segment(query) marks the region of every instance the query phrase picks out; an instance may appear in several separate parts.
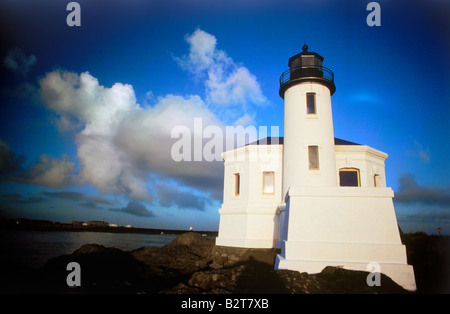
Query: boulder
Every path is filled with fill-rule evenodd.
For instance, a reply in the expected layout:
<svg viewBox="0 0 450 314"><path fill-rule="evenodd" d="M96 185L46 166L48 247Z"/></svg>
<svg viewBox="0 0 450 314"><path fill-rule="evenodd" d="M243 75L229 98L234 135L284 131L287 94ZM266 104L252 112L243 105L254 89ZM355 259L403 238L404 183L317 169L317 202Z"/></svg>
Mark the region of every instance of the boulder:
<svg viewBox="0 0 450 314"><path fill-rule="evenodd" d="M181 235L176 238L170 243L162 248L152 247L144 247L131 251L132 256L137 260L143 262L151 268L155 273L173 276L191 274L207 267L212 261L212 250L214 246L214 241L205 238L199 234L193 232L189 232Z"/></svg>
<svg viewBox="0 0 450 314"><path fill-rule="evenodd" d="M211 268L218 269L228 267L245 263L251 260L268 264L273 265L277 254L280 252L276 249L262 249L244 248L232 247L218 246L214 246L212 250L212 261Z"/></svg>
<svg viewBox="0 0 450 314"><path fill-rule="evenodd" d="M112 253L115 254L119 254L123 253L123 251L119 249L112 247L106 247L102 245L96 244L87 244L83 245L72 253L73 256L89 254L97 253L102 254L108 254Z"/></svg>
<svg viewBox="0 0 450 314"><path fill-rule="evenodd" d="M170 247L186 246L190 252L202 258L209 259L211 256L212 250L215 246L215 241L208 239L197 233L193 232L188 232L190 233L185 233L175 238L172 242L167 245Z"/></svg>

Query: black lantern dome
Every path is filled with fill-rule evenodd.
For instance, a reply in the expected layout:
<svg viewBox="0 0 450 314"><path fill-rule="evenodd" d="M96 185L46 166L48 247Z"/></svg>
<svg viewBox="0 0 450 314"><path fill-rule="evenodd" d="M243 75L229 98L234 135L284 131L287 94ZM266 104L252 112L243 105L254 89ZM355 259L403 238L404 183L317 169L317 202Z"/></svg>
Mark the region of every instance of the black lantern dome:
<svg viewBox="0 0 450 314"><path fill-rule="evenodd" d="M284 93L288 87L303 82L318 82L327 86L330 90L330 94L333 95L336 89L334 82L334 75L332 71L322 65L324 58L315 52L308 52L308 46L305 44L302 48L302 52L295 55L290 58L288 63L289 69L282 74L280 78L280 88L279 93L282 98L284 98Z"/></svg>

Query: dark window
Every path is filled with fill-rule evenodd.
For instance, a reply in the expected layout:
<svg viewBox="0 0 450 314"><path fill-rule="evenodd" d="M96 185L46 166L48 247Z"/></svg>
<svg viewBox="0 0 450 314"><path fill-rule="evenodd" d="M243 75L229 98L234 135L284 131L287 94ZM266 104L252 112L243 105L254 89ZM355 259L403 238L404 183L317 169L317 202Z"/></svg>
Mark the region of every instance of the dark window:
<svg viewBox="0 0 450 314"><path fill-rule="evenodd" d="M307 93L307 114L316 114L315 94L316 93Z"/></svg>
<svg viewBox="0 0 450 314"><path fill-rule="evenodd" d="M339 173L340 185L341 186L360 186L359 174L359 170L357 169L340 169Z"/></svg>
<svg viewBox="0 0 450 314"><path fill-rule="evenodd" d="M302 66L304 67L308 67L314 66L315 59L313 55L303 55L301 59L302 61Z"/></svg>

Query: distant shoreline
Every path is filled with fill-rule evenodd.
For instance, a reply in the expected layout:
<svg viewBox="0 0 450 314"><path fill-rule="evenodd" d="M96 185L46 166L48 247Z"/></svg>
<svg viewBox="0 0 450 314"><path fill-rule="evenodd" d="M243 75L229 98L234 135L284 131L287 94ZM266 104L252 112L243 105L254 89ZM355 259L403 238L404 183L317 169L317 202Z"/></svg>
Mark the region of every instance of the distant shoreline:
<svg viewBox="0 0 450 314"><path fill-rule="evenodd" d="M73 224L67 223L54 222L45 220L33 220L21 218L17 219L0 219L0 226L2 230L33 231L56 231L79 232L96 232L119 233L153 234L180 234L189 232L189 230L157 229L149 228L118 226L78 226ZM191 230L193 232L203 234L210 236L218 236L218 231Z"/></svg>

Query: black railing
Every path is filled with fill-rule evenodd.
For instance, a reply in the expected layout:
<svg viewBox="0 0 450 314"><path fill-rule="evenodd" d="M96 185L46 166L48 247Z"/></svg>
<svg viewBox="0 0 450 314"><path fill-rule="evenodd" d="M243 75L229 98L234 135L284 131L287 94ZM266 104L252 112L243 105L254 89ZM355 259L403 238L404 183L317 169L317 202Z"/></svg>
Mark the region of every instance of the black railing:
<svg viewBox="0 0 450 314"><path fill-rule="evenodd" d="M298 78L315 77L326 79L334 84L334 76L333 72L329 69L325 67L321 66L316 66L313 65L309 66L300 66L291 68L283 73L280 77L280 87L291 80L298 79Z"/></svg>

